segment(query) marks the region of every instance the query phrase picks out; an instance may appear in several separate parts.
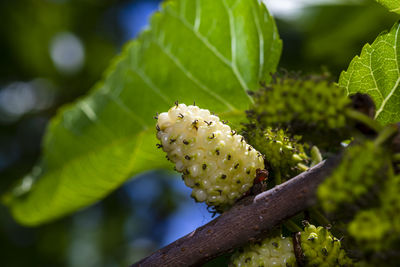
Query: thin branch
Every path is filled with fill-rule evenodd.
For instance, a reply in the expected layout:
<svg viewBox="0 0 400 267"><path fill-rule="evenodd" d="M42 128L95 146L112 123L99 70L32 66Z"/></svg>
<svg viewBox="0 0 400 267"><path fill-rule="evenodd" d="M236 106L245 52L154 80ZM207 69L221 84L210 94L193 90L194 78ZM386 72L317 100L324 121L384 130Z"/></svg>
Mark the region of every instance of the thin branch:
<svg viewBox="0 0 400 267"><path fill-rule="evenodd" d="M138 262L131 267L142 266L198 266L216 257L231 251L235 248L250 241L255 241L266 235L275 226L287 219L309 207L315 203L315 192L318 186L330 173L339 161L339 157L335 157L322 162L288 181L256 196L250 196L245 198L240 201L231 209L212 221L170 244Z"/></svg>

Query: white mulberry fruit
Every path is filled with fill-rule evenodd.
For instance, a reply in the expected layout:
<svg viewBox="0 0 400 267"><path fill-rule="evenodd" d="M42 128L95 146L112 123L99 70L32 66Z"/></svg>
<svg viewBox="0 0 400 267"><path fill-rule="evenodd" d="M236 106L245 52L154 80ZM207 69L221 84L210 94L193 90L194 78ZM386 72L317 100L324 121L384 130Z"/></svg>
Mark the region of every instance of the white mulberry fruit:
<svg viewBox="0 0 400 267"><path fill-rule="evenodd" d="M273 238L268 238L263 241L264 242L251 244L244 248L239 249L236 253L232 255L231 262L230 266L241 267L245 266L248 267L258 267L262 266L267 267L271 266L282 267L292 267L297 266L296 261L295 255L293 251L293 245L292 238L280 237L275 237Z"/></svg>
<svg viewBox="0 0 400 267"><path fill-rule="evenodd" d="M219 118L208 111L193 105L178 104L166 112L159 114L157 126L157 137L161 142L160 146L167 154L168 159L175 163L175 170L184 173L182 177L186 185L193 189L191 195L197 202L206 202L207 205L215 207L219 211L223 210L231 205L252 187L257 169L264 169L264 163L262 155L248 144L241 135L239 135L227 125L221 122Z"/></svg>

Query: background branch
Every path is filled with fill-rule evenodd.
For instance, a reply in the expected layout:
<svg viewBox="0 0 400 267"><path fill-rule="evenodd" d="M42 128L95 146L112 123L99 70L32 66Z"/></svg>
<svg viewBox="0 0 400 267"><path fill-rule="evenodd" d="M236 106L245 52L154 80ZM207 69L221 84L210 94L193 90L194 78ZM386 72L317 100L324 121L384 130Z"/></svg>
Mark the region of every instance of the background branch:
<svg viewBox="0 0 400 267"><path fill-rule="evenodd" d="M217 218L205 225L198 228L189 234L164 247L138 262L131 266L194 266L202 264L218 256L226 253L241 245L250 241L254 241L266 235L276 225L311 206L315 203L315 192L318 186L330 173L337 165L341 157L337 156L322 162L288 181L269 190L254 196L247 197L238 202L235 206Z"/></svg>

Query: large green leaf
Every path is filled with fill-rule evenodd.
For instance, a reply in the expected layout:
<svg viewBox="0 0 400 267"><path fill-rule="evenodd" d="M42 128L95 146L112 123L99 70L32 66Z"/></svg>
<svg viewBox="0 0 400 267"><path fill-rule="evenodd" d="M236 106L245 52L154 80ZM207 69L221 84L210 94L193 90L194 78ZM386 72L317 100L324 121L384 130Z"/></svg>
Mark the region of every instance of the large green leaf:
<svg viewBox="0 0 400 267"><path fill-rule="evenodd" d="M371 45L365 45L360 56L356 56L352 61L347 71L342 73L339 80L339 85L347 90L348 95L358 92L367 93L373 98L377 109L375 118L383 124L392 123L400 121L400 29L400 24L396 23L390 31L382 33Z"/></svg>
<svg viewBox="0 0 400 267"><path fill-rule="evenodd" d="M396 13L400 14L400 0L376 0L377 2L381 4L387 8L392 12L396 12Z"/></svg>
<svg viewBox="0 0 400 267"><path fill-rule="evenodd" d="M104 80L97 85L90 94L71 105L64 107L51 122L45 135L42 161L23 181L8 201L14 217L22 224L35 225L54 219L97 201L121 184L131 176L150 169L172 167L165 159L165 155L156 149L154 114L167 110L176 101L188 103L195 101L198 105L212 110L224 118L236 122L243 118L243 111L252 101L245 91L256 89L260 80L268 80L270 72L275 70L281 51L281 44L274 21L263 4L256 0L177 0L166 2L160 11L152 17L150 29L142 33L138 39L130 42L108 70Z"/></svg>

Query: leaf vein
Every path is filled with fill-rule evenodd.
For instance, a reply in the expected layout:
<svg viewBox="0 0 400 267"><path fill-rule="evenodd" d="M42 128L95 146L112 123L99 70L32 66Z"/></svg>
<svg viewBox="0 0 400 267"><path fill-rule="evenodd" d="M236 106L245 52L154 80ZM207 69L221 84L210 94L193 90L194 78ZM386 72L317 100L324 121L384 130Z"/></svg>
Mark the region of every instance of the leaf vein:
<svg viewBox="0 0 400 267"><path fill-rule="evenodd" d="M196 14L194 26L194 31L197 32L198 32L200 26L201 20L201 6L199 0L196 0Z"/></svg>
<svg viewBox="0 0 400 267"><path fill-rule="evenodd" d="M144 72L137 68L132 68L131 70L137 74L145 83L148 87L160 97L166 104L170 105L173 101L163 94L160 88L155 85L150 77L145 74Z"/></svg>
<svg viewBox="0 0 400 267"><path fill-rule="evenodd" d="M262 78L263 69L264 61L264 38L262 30L260 24L259 18L257 13L256 12L254 5L252 5L252 9L253 15L254 20L258 35L259 43L259 62L258 79L261 80Z"/></svg>
<svg viewBox="0 0 400 267"><path fill-rule="evenodd" d="M202 35L199 31L195 31L191 24L183 17L180 16L170 9L169 9L165 11L173 17L177 19L187 28L192 31L192 32L211 52L225 64L231 67L231 62L219 52L217 48L209 42L207 38Z"/></svg>
<svg viewBox="0 0 400 267"><path fill-rule="evenodd" d="M171 59L174 63L187 77L190 80L201 89L218 100L226 106L231 110L235 110L237 108L235 108L229 103L225 100L219 95L213 92L212 90L202 83L187 69L184 66L179 60L178 58L177 58L161 44L159 43L155 40L152 41L160 48L160 49L163 53Z"/></svg>
<svg viewBox="0 0 400 267"><path fill-rule="evenodd" d="M106 96L112 101L120 108L128 113L133 119L141 124L144 130L148 129L148 125L138 116L127 106L124 104L120 98L111 94L105 94L105 96Z"/></svg>
<svg viewBox="0 0 400 267"><path fill-rule="evenodd" d="M249 89L247 85L244 81L238 69L236 59L237 49L236 45L237 45L236 35L235 31L234 18L231 8L230 9L226 1L227 0L223 0L224 6L227 12L229 18L229 22L231 39L231 49L232 65L232 69L239 81L242 87L246 92L250 90ZM249 98L252 103L255 101L251 98Z"/></svg>
<svg viewBox="0 0 400 267"><path fill-rule="evenodd" d="M399 33L400 25L399 23L395 35L394 50L395 58L398 74L399 77L398 78L393 87L390 91L389 93L383 101L380 107L376 113L375 118L376 119L383 110L386 104L391 97L399 86L400 80L400 72L398 63L397 52L397 41Z"/></svg>

